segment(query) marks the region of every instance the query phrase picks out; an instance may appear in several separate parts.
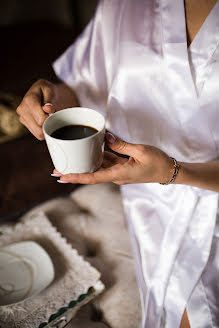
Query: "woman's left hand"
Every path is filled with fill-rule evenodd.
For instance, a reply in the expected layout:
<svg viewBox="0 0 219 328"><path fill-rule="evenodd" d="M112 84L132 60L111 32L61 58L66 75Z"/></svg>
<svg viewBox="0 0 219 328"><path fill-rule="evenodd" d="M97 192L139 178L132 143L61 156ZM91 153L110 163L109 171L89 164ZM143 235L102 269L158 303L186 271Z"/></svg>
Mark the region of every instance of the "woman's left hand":
<svg viewBox="0 0 219 328"><path fill-rule="evenodd" d="M116 138L110 133L106 133L106 141L109 147L114 151L121 154L130 156L128 159L120 157L110 152L105 151L102 165L100 169L94 173L72 174L61 175L57 170L54 170L54 176L60 176L60 183L96 184L106 182L112 182L119 185L138 183L148 183L159 182L164 183L169 181L173 174L173 162L168 155L156 147L138 144L131 144Z"/></svg>

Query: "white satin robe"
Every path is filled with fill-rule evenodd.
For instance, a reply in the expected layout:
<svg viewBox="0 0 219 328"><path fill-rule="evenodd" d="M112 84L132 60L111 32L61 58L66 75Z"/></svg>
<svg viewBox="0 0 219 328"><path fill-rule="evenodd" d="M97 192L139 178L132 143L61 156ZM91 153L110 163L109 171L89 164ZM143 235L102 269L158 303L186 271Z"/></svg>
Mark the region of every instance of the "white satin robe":
<svg viewBox="0 0 219 328"><path fill-rule="evenodd" d="M94 17L80 37L53 65L58 76L76 91L81 106L93 108L104 113L107 120L107 128L116 135L129 142L154 145L179 161L190 162L207 162L219 157L219 2L218 0L188 50L187 45L184 0L101 0ZM202 328L219 327L219 236L218 193L183 185L172 185L164 186L155 184L138 184L121 186L134 251L137 275L142 302L143 318L142 328L156 328L160 327L175 328L179 327L183 312L186 306L188 312L191 328Z"/></svg>

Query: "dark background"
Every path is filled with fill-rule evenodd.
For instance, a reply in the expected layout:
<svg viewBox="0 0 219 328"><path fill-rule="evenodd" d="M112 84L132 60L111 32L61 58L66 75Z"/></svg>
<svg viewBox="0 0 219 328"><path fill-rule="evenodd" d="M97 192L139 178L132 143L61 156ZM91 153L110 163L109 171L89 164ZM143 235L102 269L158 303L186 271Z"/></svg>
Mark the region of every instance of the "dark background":
<svg viewBox="0 0 219 328"><path fill-rule="evenodd" d="M8 94L12 97L17 96L21 99L30 86L39 78L44 78L55 82L55 75L50 64L75 40L94 14L97 2L96 0L40 0L36 1L22 0L0 0L0 40L1 44L0 59L0 105L5 102L4 95ZM48 199L73 191L74 185L62 185L56 182L56 179L51 177L53 166L44 141L40 142L34 138L30 133L20 138L0 144L0 170L1 174L0 185L0 222L17 218L33 206Z"/></svg>
<svg viewBox="0 0 219 328"><path fill-rule="evenodd" d="M1 69L0 80L0 91L12 92L18 95L23 95L34 81L39 78L44 77L53 78L53 72L51 67L51 63L73 42L75 38L83 29L93 15L96 5L96 0L40 0L36 1L22 0L0 0L0 39L1 45L0 60Z"/></svg>

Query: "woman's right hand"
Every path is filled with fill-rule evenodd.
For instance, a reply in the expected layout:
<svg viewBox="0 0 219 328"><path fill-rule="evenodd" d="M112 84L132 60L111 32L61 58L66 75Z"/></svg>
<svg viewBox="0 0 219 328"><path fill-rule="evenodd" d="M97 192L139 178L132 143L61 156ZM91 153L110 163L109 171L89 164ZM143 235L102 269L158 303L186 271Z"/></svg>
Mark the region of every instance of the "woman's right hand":
<svg viewBox="0 0 219 328"><path fill-rule="evenodd" d="M27 127L27 128L37 139L42 140L44 139L43 131L42 130L42 126L45 120L48 116L48 114L55 112L56 107L55 104L57 95L56 92L57 85L43 79L41 79L34 83L25 95L21 103L17 108L17 112L20 118L20 122Z"/></svg>

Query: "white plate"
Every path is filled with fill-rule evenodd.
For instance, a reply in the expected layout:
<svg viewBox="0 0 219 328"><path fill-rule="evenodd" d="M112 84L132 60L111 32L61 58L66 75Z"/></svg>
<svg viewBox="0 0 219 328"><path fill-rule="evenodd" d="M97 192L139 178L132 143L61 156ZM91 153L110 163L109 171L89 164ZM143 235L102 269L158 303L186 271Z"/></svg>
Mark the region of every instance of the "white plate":
<svg viewBox="0 0 219 328"><path fill-rule="evenodd" d="M27 298L37 294L43 290L53 281L55 274L54 267L51 259L45 250L38 244L32 241L26 241L24 242L15 243L6 247L0 248L0 306L9 305L22 301Z"/></svg>

